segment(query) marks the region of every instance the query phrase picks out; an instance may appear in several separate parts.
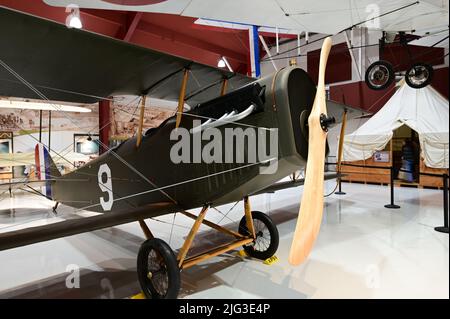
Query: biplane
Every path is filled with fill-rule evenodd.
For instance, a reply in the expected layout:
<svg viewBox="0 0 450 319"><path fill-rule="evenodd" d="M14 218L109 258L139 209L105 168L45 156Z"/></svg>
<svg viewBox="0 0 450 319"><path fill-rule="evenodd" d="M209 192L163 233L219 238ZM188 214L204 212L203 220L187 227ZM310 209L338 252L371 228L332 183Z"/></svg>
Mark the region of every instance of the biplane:
<svg viewBox="0 0 450 319"><path fill-rule="evenodd" d="M409 1L405 0L394 1L380 0L363 0L353 3L344 4L338 1L329 0L315 1L305 0L301 1L295 0L267 1L256 0L238 1L204 0L169 0L161 1L143 0L139 1L131 0L112 1L98 0L44 0L47 4L55 6L66 7L72 4L84 8L165 13L174 14L221 22L236 22L240 25L245 24L249 25L264 26L266 31L272 29L288 31L295 35L303 33L314 32L324 34L335 34L345 33L358 27L365 27L372 31L384 31L379 43L380 52L384 50L385 44L390 43L398 36L398 42L404 49L409 60L406 72L399 72L389 61L381 60L372 63L367 69L364 76L367 86L374 90L383 90L390 86L395 80L397 76L404 76L407 84L416 89L427 86L431 83L433 75L433 67L429 63L425 63L423 54L412 55L407 42L419 38L420 44L416 40L410 43L434 47L439 44L448 45L448 23L449 17L448 2L436 0ZM351 43L348 42L349 50L352 51Z"/></svg>
<svg viewBox="0 0 450 319"><path fill-rule="evenodd" d="M39 180L33 186L43 186L40 194L59 204L101 213L94 216L12 231L0 234L0 251L132 222L138 221L147 239L142 245L137 258L137 271L140 284L145 295L150 298L176 298L180 287L180 271L207 259L242 246L250 257L262 259L270 258L276 251L278 246L278 230L268 215L251 210L249 196L302 185L304 180L276 183L306 165L312 110L322 110L317 117L320 132L324 133L335 117L339 121L348 109L349 117L361 114L354 109L330 102L328 115L323 102L322 109L313 108L313 103L325 101L324 85L320 86L316 97L316 86L305 71L297 67L287 67L270 76L258 80L81 30L69 29L64 25L0 7L0 95L86 103L93 103L120 94L125 94L179 101L178 112L158 126L143 133L141 124L136 135L72 172L61 176L50 155L51 151L41 144L36 144L36 168ZM241 163L172 163L169 152L176 141L170 139L170 133L179 128L194 129L195 119L205 126L212 122L219 131L235 127L249 127L278 129L277 169L272 174L261 174L261 170L269 166L270 162L262 161L251 164ZM144 219L178 212L195 220L189 235L177 254L162 240L154 237ZM237 230L228 229L208 221L205 216L210 207L241 200L244 202L244 215ZM195 256L187 255L201 223L235 238L231 242ZM315 175L316 181L323 184L323 166ZM197 217L188 211L202 206L201 213ZM326 49L321 64L321 72L325 71ZM184 112L183 105L187 102L193 107ZM307 166L320 167L320 160ZM319 158L325 159L325 146ZM335 173L324 178L337 178ZM3 188L12 186L4 183Z"/></svg>

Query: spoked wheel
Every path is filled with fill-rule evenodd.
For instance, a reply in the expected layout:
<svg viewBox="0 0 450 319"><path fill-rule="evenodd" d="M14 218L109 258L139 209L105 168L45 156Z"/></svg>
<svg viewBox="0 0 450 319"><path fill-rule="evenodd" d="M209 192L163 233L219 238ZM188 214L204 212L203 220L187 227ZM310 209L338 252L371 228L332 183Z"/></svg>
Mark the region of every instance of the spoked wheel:
<svg viewBox="0 0 450 319"><path fill-rule="evenodd" d="M279 234L277 228L269 216L259 211L251 211L252 217L256 235L255 241L244 246L243 247L248 256L263 260L264 260L273 256L278 249L279 241ZM246 224L246 219L244 215L239 224L239 233L246 236L251 235Z"/></svg>
<svg viewBox="0 0 450 319"><path fill-rule="evenodd" d="M175 255L167 243L160 239L153 238L148 240L143 243L139 251L137 261L137 269L140 286L146 297L152 299L172 299L177 298L180 287L180 272Z"/></svg>
<svg viewBox="0 0 450 319"><path fill-rule="evenodd" d="M384 89L388 87L392 84L395 79L395 75L394 70L392 66L389 62L380 60L375 62L369 66L365 74L365 81L368 87L374 90L380 90Z"/></svg>
<svg viewBox="0 0 450 319"><path fill-rule="evenodd" d="M405 76L405 80L408 85L413 88L417 89L422 88L426 86L431 83L433 74L433 69L430 65L423 63L415 63L412 67L408 69Z"/></svg>

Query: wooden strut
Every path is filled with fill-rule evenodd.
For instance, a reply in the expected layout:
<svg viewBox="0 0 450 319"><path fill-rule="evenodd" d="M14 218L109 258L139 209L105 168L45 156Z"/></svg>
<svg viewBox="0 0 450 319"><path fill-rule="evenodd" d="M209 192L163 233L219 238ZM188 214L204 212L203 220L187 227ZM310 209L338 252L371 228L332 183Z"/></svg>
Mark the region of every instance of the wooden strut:
<svg viewBox="0 0 450 319"><path fill-rule="evenodd" d="M229 251L241 246L254 242L256 237L252 219L250 205L247 195L244 199L244 203L246 222L247 228L250 230L251 236L245 236L234 231L230 230L204 219L209 206L204 206L198 217L186 211L181 212L183 215L196 220L190 231L183 245L178 254L178 264L180 269L185 269L195 265L205 260ZM230 243L226 243L213 249L188 258L186 258L187 254L198 231L201 224L204 224L219 231L236 237L236 240Z"/></svg>
<svg viewBox="0 0 450 319"><path fill-rule="evenodd" d="M225 244L205 253L200 254L187 259L186 260L180 267L181 269L185 269L193 266L205 260L219 255L234 249L241 246L246 245L254 241L254 239L252 238L246 238L244 239L238 240L234 242Z"/></svg>
<svg viewBox="0 0 450 319"><path fill-rule="evenodd" d="M185 69L183 75L182 83L181 85L178 103L178 106L176 120L176 126L174 127L178 128L181 122L182 115L183 111L186 93L186 89L188 80L189 73L189 69Z"/></svg>
<svg viewBox="0 0 450 319"><path fill-rule="evenodd" d="M146 100L146 96L144 95L143 94L141 101L140 113L138 130L137 134L136 147L139 147L141 143L142 139L143 124L144 120L144 116Z"/></svg>
<svg viewBox="0 0 450 319"><path fill-rule="evenodd" d="M183 263L188 251L190 248L197 232L199 228L202 223L207 211L209 207L210 206L204 206L201 211L190 231L190 232L183 245L178 254L178 257L179 267L182 268Z"/></svg>
<svg viewBox="0 0 450 319"><path fill-rule="evenodd" d="M246 237L237 232L233 231L221 226L214 223L205 219L202 222L203 224L208 226L218 231L241 239ZM186 211L181 211L180 213L192 219L196 220L197 218L197 216Z"/></svg>
<svg viewBox="0 0 450 319"><path fill-rule="evenodd" d="M247 229L248 229L252 238L255 239L256 237L251 210L250 204L248 196L245 196L244 199L244 207L246 222Z"/></svg>
<svg viewBox="0 0 450 319"><path fill-rule="evenodd" d="M139 220L139 224L147 240L148 239L153 239L154 237L152 233L148 227L144 220Z"/></svg>
<svg viewBox="0 0 450 319"><path fill-rule="evenodd" d="M222 83L221 89L220 96L224 96L226 94L228 85L228 79L225 78Z"/></svg>

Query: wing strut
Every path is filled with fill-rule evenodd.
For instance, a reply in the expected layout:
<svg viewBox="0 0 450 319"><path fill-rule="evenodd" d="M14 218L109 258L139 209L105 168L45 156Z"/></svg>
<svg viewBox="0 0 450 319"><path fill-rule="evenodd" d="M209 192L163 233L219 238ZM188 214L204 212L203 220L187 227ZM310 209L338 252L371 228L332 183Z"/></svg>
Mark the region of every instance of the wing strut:
<svg viewBox="0 0 450 319"><path fill-rule="evenodd" d="M144 95L143 95L141 100L140 113L138 130L137 134L136 147L139 147L141 143L142 139L142 135L144 116L146 100L146 96Z"/></svg>
<svg viewBox="0 0 450 319"><path fill-rule="evenodd" d="M176 128L178 128L180 124L182 116L185 99L186 91L187 84L189 75L189 69L185 68L184 71L183 78L180 90L177 113L176 122Z"/></svg>
<svg viewBox="0 0 450 319"><path fill-rule="evenodd" d="M224 96L226 94L228 83L228 79L226 78L224 78L222 82L221 91L220 96Z"/></svg>

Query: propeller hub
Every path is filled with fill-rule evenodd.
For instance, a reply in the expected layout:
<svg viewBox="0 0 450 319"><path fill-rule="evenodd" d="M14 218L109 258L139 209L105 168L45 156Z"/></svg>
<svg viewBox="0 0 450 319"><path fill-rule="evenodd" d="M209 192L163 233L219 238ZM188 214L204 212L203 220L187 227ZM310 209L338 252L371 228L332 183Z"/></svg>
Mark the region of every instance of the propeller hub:
<svg viewBox="0 0 450 319"><path fill-rule="evenodd" d="M322 129L326 132L327 132L329 127L336 122L335 118L331 116L330 117L322 113L320 116L320 122Z"/></svg>

